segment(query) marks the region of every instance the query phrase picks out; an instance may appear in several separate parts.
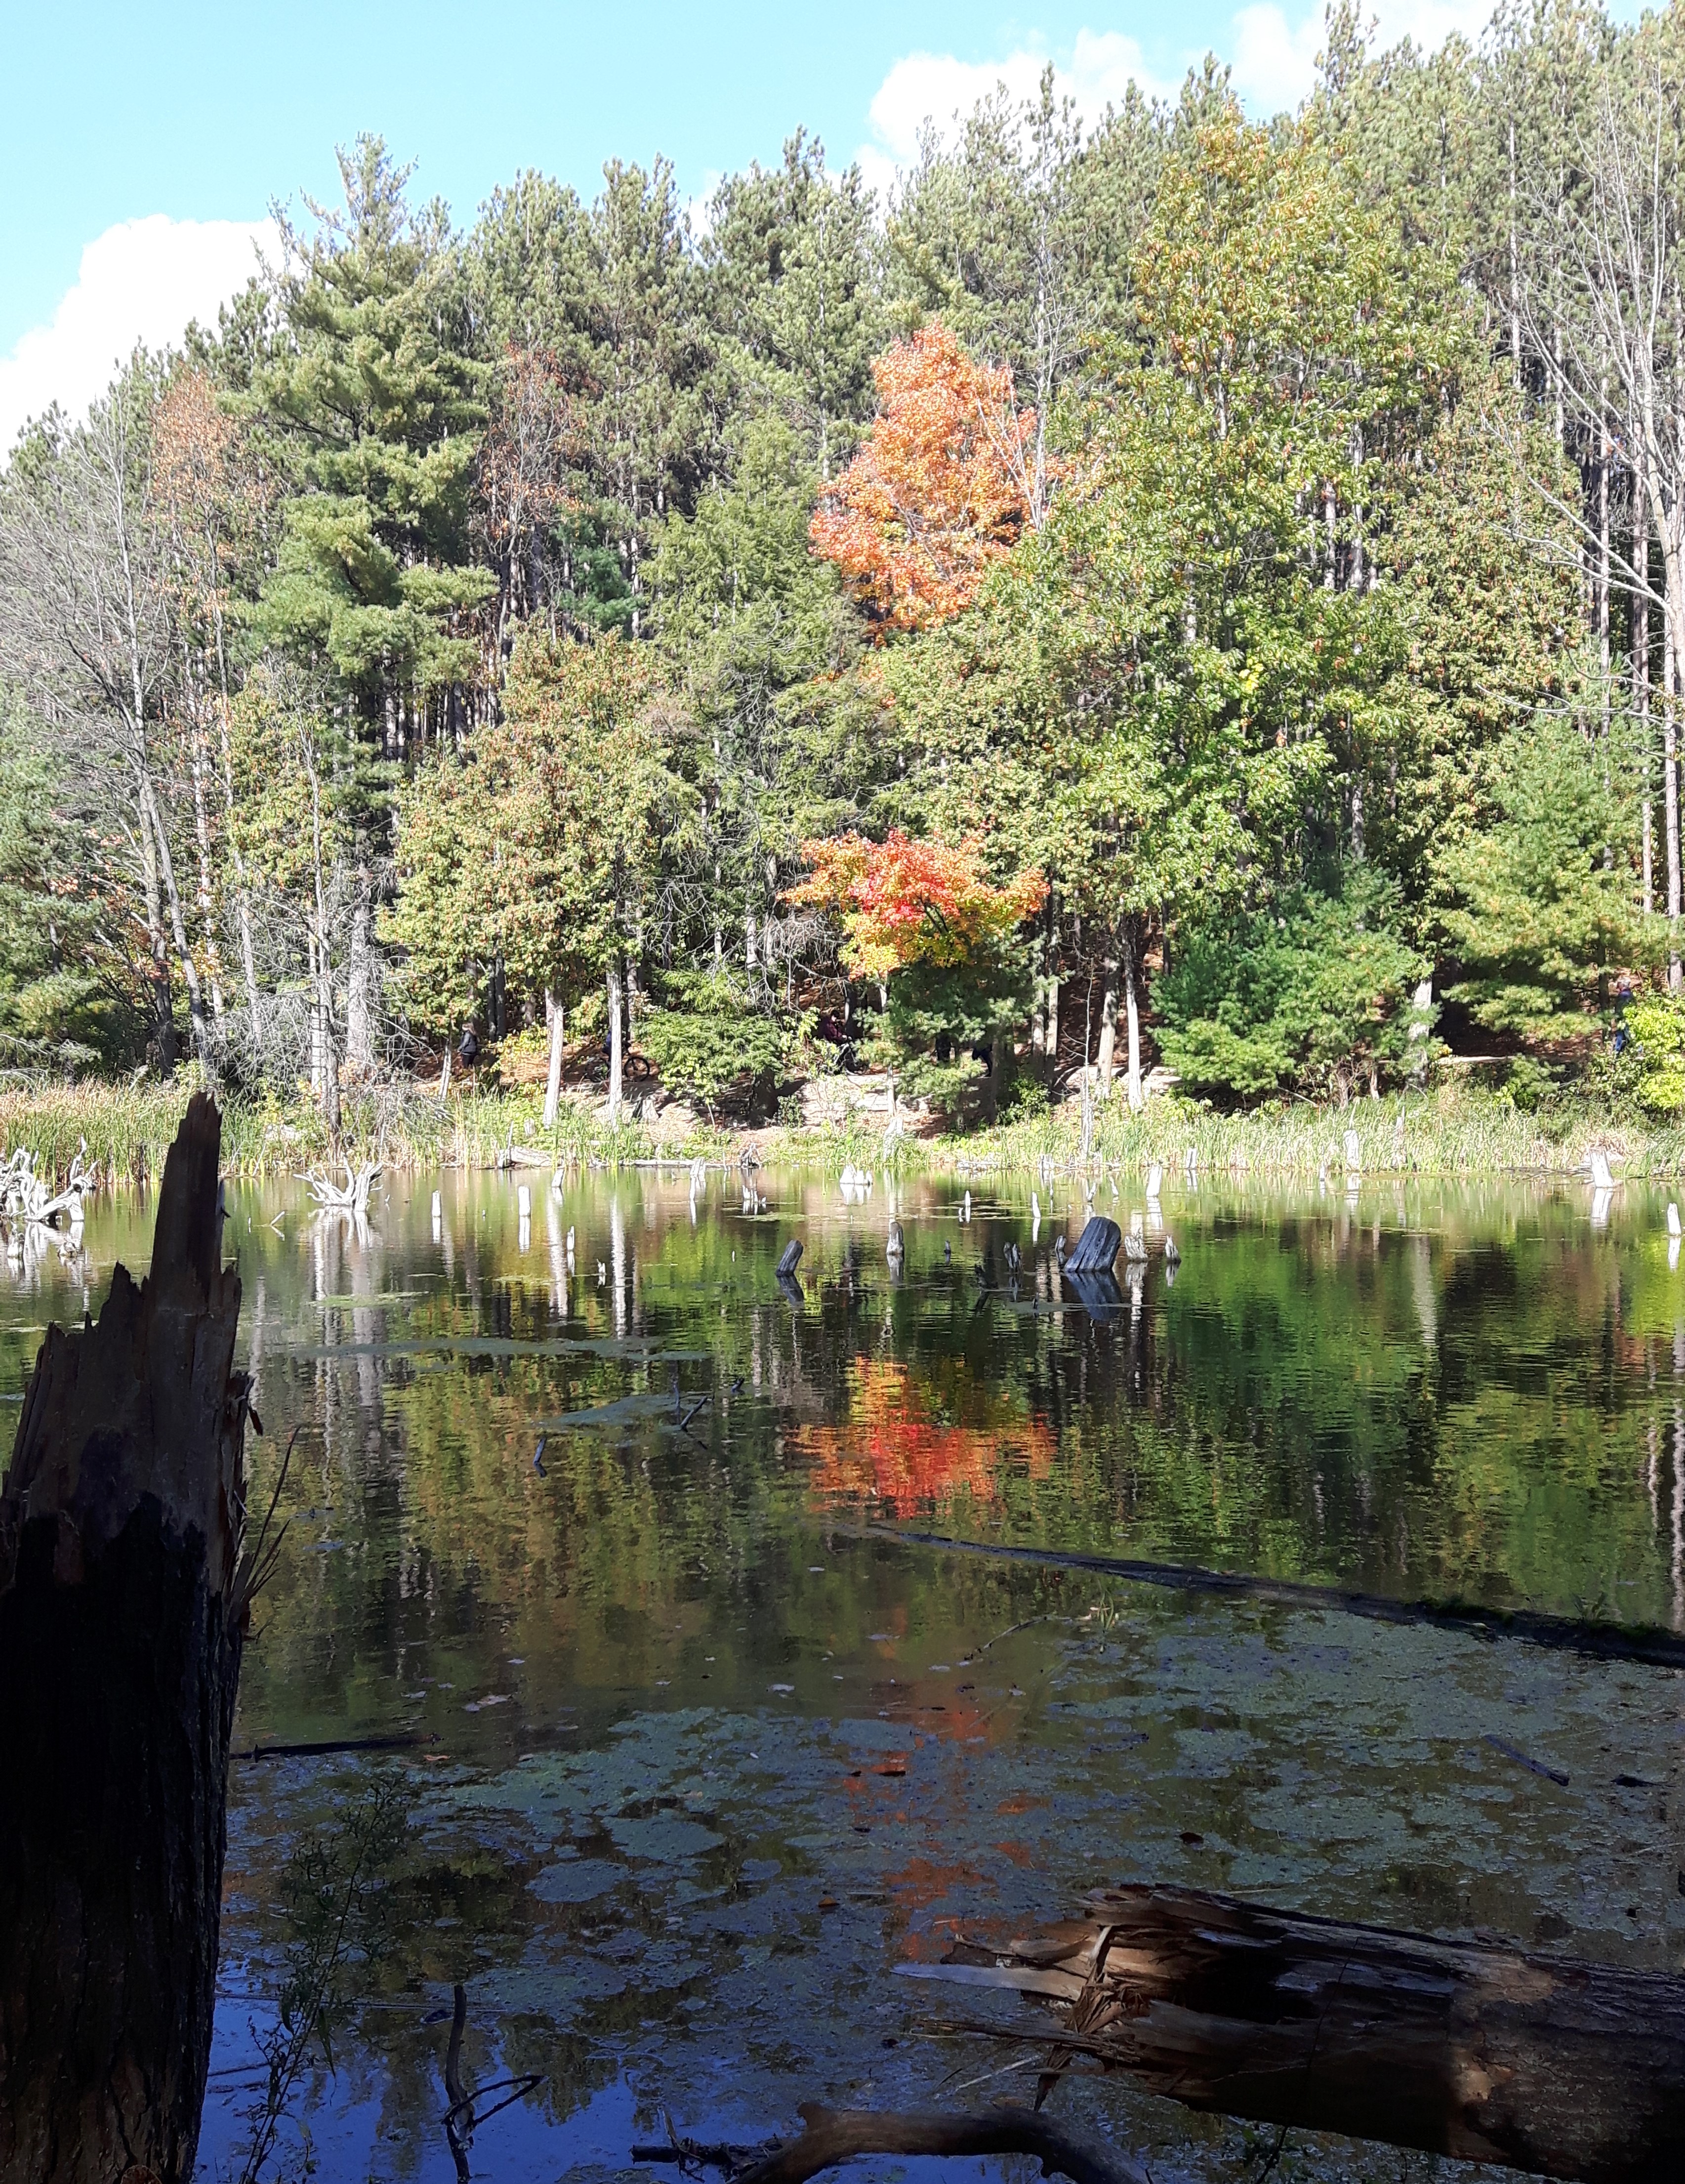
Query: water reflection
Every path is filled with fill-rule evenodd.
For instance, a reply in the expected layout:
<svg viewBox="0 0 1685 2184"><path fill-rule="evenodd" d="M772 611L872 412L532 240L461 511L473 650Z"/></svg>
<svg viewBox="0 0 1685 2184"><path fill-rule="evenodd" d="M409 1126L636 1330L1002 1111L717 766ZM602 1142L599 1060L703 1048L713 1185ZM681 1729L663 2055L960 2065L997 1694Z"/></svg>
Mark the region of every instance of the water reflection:
<svg viewBox="0 0 1685 2184"><path fill-rule="evenodd" d="M1048 1914L1089 1880L1161 1876L1251 1890L1343 1915L1497 1930L1660 1963L1680 1958L1679 1849L1653 1795L1611 1789L1619 1774L1685 1791L1675 1680L1454 1639L1220 1602L1167 1602L1100 1581L966 1563L850 1536L865 1518L1359 1585L1685 1625L1685 1302L1661 1202L1627 1185L1593 1226L1583 1194L1387 1183L1293 1195L1119 1177L1095 1195L1148 1254L1088 1294L1058 1265L1087 1208L1065 1180L864 1183L680 1169L552 1180L547 1173L394 1178L364 1223L314 1217L294 1194L231 1189L229 1237L246 1275L245 1331L271 1451L303 1425L286 1552L247 1658L238 1746L411 1733L409 1846L390 1880L388 1936L309 2111L323 2175L448 2176L437 2012L468 1984L467 2074L476 2082L537 2070L544 2086L487 2128L472 2159L509 2177L622 2164L633 2116L752 2137L809 2094L924 2098L946 2065L915 2042L887 1966L953 1930ZM251 1765L236 1780L218 2082L237 2089L280 1981L288 1858L364 1794L372 1763L353 1758ZM78 1315L120 1256L143 1266L151 1204L91 1206L79 1256L53 1248L0 1275L13 1390L49 1316ZM1231 2160L1231 2137L1110 2088L1103 2111L1182 2164ZM1571 1775L1568 1790L1515 1769L1486 1739L1493 1724ZM233 2168L242 2126L233 2091L207 2125L206 2158ZM798 1284L774 1273L790 1240L804 1243Z"/></svg>

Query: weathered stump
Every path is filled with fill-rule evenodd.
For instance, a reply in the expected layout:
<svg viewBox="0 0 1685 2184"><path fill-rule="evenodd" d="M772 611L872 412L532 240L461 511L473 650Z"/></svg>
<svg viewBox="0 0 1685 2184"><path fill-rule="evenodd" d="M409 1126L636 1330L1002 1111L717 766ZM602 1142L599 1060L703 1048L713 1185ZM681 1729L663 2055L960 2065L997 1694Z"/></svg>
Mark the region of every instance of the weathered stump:
<svg viewBox="0 0 1685 2184"><path fill-rule="evenodd" d="M139 1287L120 1265L97 1322L72 1332L49 1327L26 1395L0 1509L0 2175L44 2184L176 2184L193 2169L212 2032L225 1827L226 1763L242 1651L242 1542L247 1380L232 1367L241 1284L220 1263L218 1182L220 1117L212 1100L196 1094L165 1164L149 1276Z"/></svg>

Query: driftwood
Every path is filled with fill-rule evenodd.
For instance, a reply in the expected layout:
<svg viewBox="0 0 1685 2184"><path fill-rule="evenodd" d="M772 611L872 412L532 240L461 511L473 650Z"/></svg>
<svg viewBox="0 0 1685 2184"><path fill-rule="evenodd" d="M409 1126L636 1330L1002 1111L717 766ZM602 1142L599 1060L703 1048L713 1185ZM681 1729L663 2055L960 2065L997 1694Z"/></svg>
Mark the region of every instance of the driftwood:
<svg viewBox="0 0 1685 2184"><path fill-rule="evenodd" d="M307 1183L317 1201L318 1211L336 1212L365 1220L371 1188L382 1172L379 1162L367 1162L354 1168L348 1161L342 1162L346 1180L343 1185L314 1171L298 1178Z"/></svg>
<svg viewBox="0 0 1685 2184"><path fill-rule="evenodd" d="M1011 1946L1004 1960L900 1967L909 1975L1014 1990L1051 2005L1060 2025L1022 2036L1066 2056L1091 2056L1195 2109L1347 2135L1596 2184L1673 2184L1685 2144L1685 1978L1304 1916L1187 1888L1133 1886L1098 1893L1082 1919Z"/></svg>
<svg viewBox="0 0 1685 2184"><path fill-rule="evenodd" d="M1458 1602L1415 1601L1191 1566L1134 1560L1096 1553L957 1539L953 1536L891 1526L838 1526L829 1528L841 1536L930 1547L952 1552L1094 1573L1177 1591L1247 1598L1292 1608L1338 1612L1382 1623L1438 1627L1488 1638L1511 1637L1549 1649L1685 1669L1685 1635L1649 1625L1632 1625Z"/></svg>
<svg viewBox="0 0 1685 2184"><path fill-rule="evenodd" d="M187 2179L193 2169L211 2038L225 1833L226 1763L252 1570L242 1558L247 1381L232 1365L241 1284L220 1263L216 1106L195 1095L164 1167L149 1277L139 1288L120 1265L97 1324L47 1331L25 1402L0 1500L0 1679L6 1748L0 1770L0 2175L53 2184Z"/></svg>
<svg viewBox="0 0 1685 2184"><path fill-rule="evenodd" d="M19 1148L0 1162L0 1217L9 1223L53 1226L63 1213L74 1223L81 1221L84 1198L94 1189L95 1172L85 1165L85 1140L73 1160L64 1190L54 1194L48 1182L36 1173L35 1157L26 1148Z"/></svg>
<svg viewBox="0 0 1685 2184"><path fill-rule="evenodd" d="M726 2170L737 2184L798 2184L832 2166L869 2154L969 2157L1026 2154L1040 2162L1044 2176L1063 2175L1076 2184L1148 2184L1142 2167L1104 2142L1032 2109L1004 2107L981 2112L832 2110L811 2103L798 2109L805 2126L799 2137L764 2148L703 2144L680 2138L633 2145L633 2162L715 2166Z"/></svg>

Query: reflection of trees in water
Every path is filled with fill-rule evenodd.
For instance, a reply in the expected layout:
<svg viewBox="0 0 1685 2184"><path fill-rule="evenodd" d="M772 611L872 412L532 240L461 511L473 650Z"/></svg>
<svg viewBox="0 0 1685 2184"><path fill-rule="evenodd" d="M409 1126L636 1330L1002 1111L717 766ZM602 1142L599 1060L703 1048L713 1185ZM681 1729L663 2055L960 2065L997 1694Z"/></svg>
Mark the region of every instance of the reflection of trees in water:
<svg viewBox="0 0 1685 2184"><path fill-rule="evenodd" d="M433 1245L428 1187L384 1206L364 1237L336 1223L313 1230L259 1316L268 1410L320 1423L322 1455L308 1496L333 1507L341 1552L295 1552L271 1622L275 1684L343 1700L353 1658L398 1678L420 1649L489 1616L514 1652L563 1646L571 1673L598 1689L657 1673L677 1631L722 1630L748 1597L779 1603L805 1552L792 1529L804 1511L850 1502L1047 1542L1103 1545L1278 1574L1577 1608L1621 1579L1620 1613L1671 1615L1682 1512L1671 1400L1673 1284L1665 1268L1548 1207L1506 1219L1498 1202L1406 1234L1337 1208L1179 1227L1187 1256L1174 1290L1149 1267L1140 1306L1103 1323L1069 1306L1043 1253L1026 1261L1018 1293L981 1292L970 1262L1002 1246L986 1224L941 1229L905 1205L906 1267L893 1277L875 1230L809 1226L799 1308L776 1294L770 1269L795 1218L689 1220L687 1201L626 1180L557 1200L546 1189L536 1249L518 1250L512 1191L459 1190ZM542 1422L603 1412L550 1434L543 1479L531 1467ZM965 1262L941 1260L941 1237L959 1234ZM578 1229L572 1278L564 1238Z"/></svg>
<svg viewBox="0 0 1685 2184"><path fill-rule="evenodd" d="M787 1441L809 1464L809 1490L816 1505L867 1501L886 1505L887 1515L937 1508L963 1495L984 1506L996 1500L998 1481L1008 1466L1021 1466L1032 1479L1045 1479L1053 1467L1058 1443L1048 1426L1023 1417L1023 1406L1002 1390L982 1387L970 1407L982 1415L960 1423L939 1408L945 1375L916 1376L904 1361L859 1357L848 1368L845 1423L799 1425Z"/></svg>

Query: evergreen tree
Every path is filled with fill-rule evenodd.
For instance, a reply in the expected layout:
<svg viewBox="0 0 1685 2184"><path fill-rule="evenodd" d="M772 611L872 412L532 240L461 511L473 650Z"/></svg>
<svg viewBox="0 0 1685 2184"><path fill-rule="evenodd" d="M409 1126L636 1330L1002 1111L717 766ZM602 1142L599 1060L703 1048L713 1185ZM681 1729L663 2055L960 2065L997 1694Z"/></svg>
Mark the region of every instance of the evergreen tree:
<svg viewBox="0 0 1685 2184"><path fill-rule="evenodd" d="M483 658L477 612L493 587L469 551L470 493L485 410L480 376L464 352L457 260L442 208L412 214L404 195L409 171L395 164L379 138L364 136L339 159L346 204L342 213L312 206L318 232L308 242L289 228L281 294L287 339L254 376L252 403L271 427L296 489L286 503L276 567L264 588L257 618L261 636L338 683L390 760L464 726Z"/></svg>

